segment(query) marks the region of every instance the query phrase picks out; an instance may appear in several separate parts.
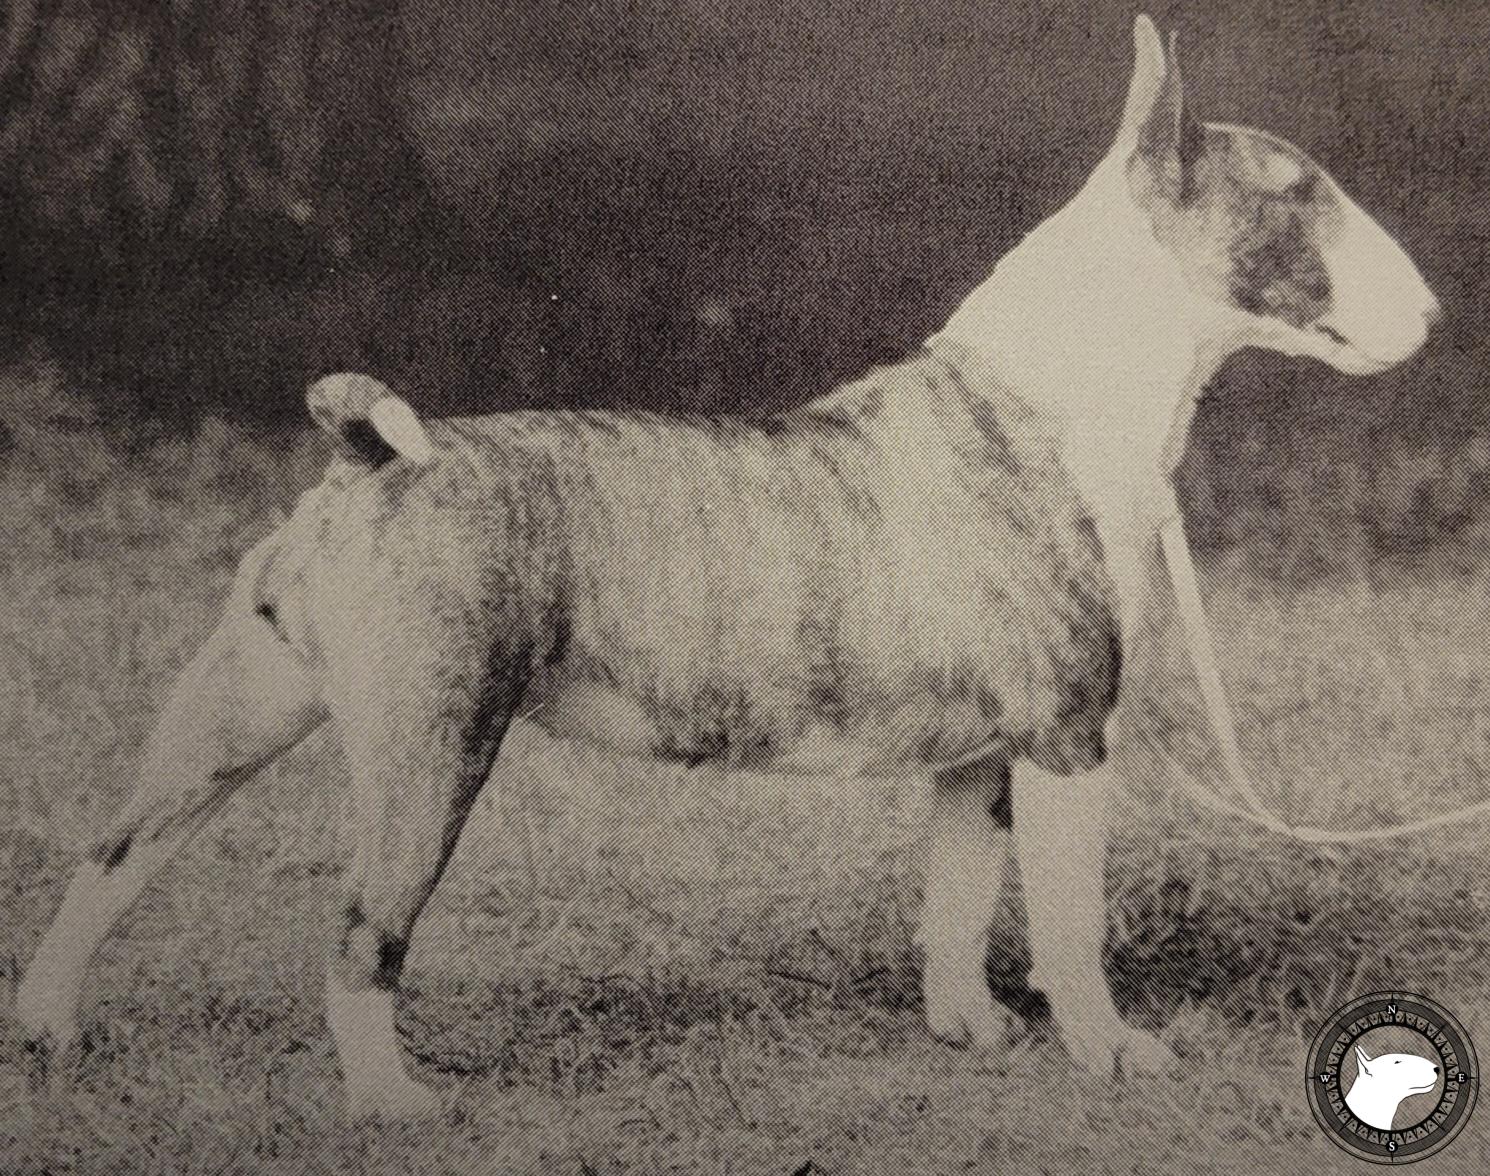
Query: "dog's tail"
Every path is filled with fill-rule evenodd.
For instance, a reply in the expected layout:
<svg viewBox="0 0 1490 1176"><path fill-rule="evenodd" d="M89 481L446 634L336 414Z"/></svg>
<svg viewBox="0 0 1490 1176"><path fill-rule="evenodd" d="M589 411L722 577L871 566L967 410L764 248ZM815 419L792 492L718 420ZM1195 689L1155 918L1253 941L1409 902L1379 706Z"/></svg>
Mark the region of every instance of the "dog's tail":
<svg viewBox="0 0 1490 1176"><path fill-rule="evenodd" d="M417 465L428 465L435 459L435 449L424 426L410 406L380 381L361 373L336 373L322 378L309 386L306 393L307 405L313 419L336 443L343 455L350 460L375 467L398 457Z"/></svg>

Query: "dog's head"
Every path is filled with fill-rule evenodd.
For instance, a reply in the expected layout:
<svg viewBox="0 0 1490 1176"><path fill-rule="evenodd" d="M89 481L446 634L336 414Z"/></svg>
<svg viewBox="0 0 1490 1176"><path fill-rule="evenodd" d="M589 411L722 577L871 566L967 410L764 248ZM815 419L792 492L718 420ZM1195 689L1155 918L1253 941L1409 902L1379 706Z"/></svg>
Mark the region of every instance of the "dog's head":
<svg viewBox="0 0 1490 1176"><path fill-rule="evenodd" d="M1197 122L1186 103L1173 38L1166 49L1151 19L1140 15L1135 24L1136 64L1120 130L1110 158L1123 167L1132 197L1151 221L1155 237L1173 256L1191 289L1211 304L1237 342L1319 359L1346 373L1363 374L1385 370L1417 352L1439 314L1438 302L1403 249L1343 192L1338 184L1300 149L1264 132L1231 124Z"/></svg>
<svg viewBox="0 0 1490 1176"><path fill-rule="evenodd" d="M1386 1053L1371 1059L1358 1044L1356 1050L1358 1080L1366 1080L1385 1087L1402 1097L1428 1092L1436 1086L1439 1073L1438 1066L1429 1059L1417 1055L1401 1053Z"/></svg>

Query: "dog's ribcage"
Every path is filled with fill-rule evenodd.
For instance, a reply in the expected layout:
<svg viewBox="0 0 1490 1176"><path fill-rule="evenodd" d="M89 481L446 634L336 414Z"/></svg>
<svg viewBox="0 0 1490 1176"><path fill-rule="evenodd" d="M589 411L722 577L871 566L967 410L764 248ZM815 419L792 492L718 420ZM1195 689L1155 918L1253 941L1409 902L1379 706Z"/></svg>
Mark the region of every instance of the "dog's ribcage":
<svg viewBox="0 0 1490 1176"><path fill-rule="evenodd" d="M303 577L307 634L327 608L368 608L370 635L405 610L438 612L453 642L495 624L491 637L533 659L535 673L522 707L550 729L684 760L786 766L826 745L848 770L951 761L992 743L1066 771L1095 763L1120 666L1111 592L1092 528L1032 414L970 353L941 344L765 424L610 413L515 413L430 423L442 459L428 471L395 464L322 487L313 562L318 571ZM299 563L287 549L263 591L272 596ZM334 535L360 527L371 540L339 545Z"/></svg>

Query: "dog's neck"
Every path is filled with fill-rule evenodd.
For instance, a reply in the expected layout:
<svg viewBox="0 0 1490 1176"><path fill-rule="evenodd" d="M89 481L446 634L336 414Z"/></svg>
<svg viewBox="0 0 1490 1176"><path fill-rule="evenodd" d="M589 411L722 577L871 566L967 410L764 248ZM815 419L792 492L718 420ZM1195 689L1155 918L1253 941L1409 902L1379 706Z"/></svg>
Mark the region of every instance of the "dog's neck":
<svg viewBox="0 0 1490 1176"><path fill-rule="evenodd" d="M1225 358L1240 345L1231 325L1190 288L1173 257L1160 245L1129 191L1119 151L1113 151L1069 204L1034 230L963 303L939 334L980 351L1016 393L1055 422L1064 440L1065 460L1079 487L1093 498L1146 496L1149 480L1171 472L1180 455L1195 402Z"/></svg>
<svg viewBox="0 0 1490 1176"><path fill-rule="evenodd" d="M1410 1095L1377 1085L1359 1074L1345 1098L1348 1109L1364 1122L1372 1126L1386 1125L1388 1129L1393 1122L1398 1106Z"/></svg>

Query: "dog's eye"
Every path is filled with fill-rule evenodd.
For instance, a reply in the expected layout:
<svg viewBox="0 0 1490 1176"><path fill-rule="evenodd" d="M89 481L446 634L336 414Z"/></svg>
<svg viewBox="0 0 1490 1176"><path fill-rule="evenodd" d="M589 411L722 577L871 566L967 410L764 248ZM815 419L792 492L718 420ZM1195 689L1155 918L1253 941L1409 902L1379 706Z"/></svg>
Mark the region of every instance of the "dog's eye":
<svg viewBox="0 0 1490 1176"><path fill-rule="evenodd" d="M1305 202L1312 200L1316 193L1318 185L1318 175L1311 173L1306 173L1302 178L1287 188L1287 195L1296 201Z"/></svg>
<svg viewBox="0 0 1490 1176"><path fill-rule="evenodd" d="M281 625L278 610L272 602L263 602L255 609L255 613L269 625L273 631L276 638L282 641L288 641L288 637Z"/></svg>

